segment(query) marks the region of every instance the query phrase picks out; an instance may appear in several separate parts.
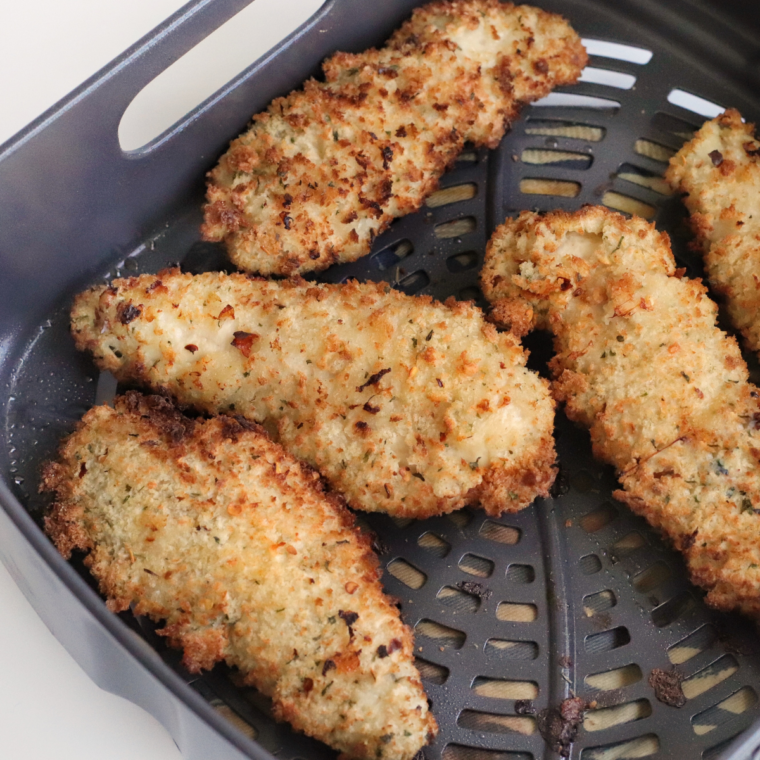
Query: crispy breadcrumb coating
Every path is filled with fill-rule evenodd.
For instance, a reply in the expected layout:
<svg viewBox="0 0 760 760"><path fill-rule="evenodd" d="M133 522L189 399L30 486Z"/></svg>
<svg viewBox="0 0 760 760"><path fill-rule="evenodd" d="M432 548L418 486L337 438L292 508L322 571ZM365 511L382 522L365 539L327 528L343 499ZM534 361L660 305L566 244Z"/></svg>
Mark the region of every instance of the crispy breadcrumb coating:
<svg viewBox="0 0 760 760"><path fill-rule="evenodd" d="M743 122L738 110L730 109L723 114L705 123L692 140L684 145L671 161L665 176L673 189L686 193L684 201L691 214L691 225L704 256L708 278L712 287L724 297L728 313L733 324L743 335L750 349L760 353L760 142L754 138L756 125Z"/></svg>
<svg viewBox="0 0 760 760"><path fill-rule="evenodd" d="M170 270L93 288L77 297L72 314L72 329L78 348L91 351L98 366L118 376L171 394L181 403L204 411L238 414L264 424L289 452L313 465L356 508L418 518L451 511L479 501L491 515L520 509L547 492L554 478L553 405L546 382L525 367L526 355L513 335L498 333L472 304L451 301L444 305L425 297L407 297L383 283L323 285L291 281L275 282L234 274L207 273L195 276Z"/></svg>
<svg viewBox="0 0 760 760"><path fill-rule="evenodd" d="M354 758L408 760L438 732L413 661L413 638L380 586L376 558L339 497L323 494L318 473L294 459L253 424L225 416L205 421L185 418L163 397L146 397L133 392L117 399L114 407L94 407L61 447L59 460L45 467L42 489L56 492L56 501L44 525L64 558L74 550L87 551L85 563L98 581L112 611L122 611L135 604L135 612L165 623L159 632L184 652L184 665L193 673L222 661L240 669L246 682L272 698L276 717Z"/></svg>
<svg viewBox="0 0 760 760"><path fill-rule="evenodd" d="M574 214L555 212L542 217L528 212L498 228L489 244L482 279L485 294L494 304L494 317L525 333L533 325L553 331L556 355L551 364L555 397L564 404L569 417L589 429L595 455L616 467L623 488L614 495L668 535L685 557L692 580L707 590L707 601L717 609L738 609L756 617L760 611L760 468L759 391L748 382L748 373L736 342L716 327L717 309L699 280L680 279L666 235L640 218L629 219L600 207L587 207Z"/></svg>
<svg viewBox="0 0 760 760"><path fill-rule="evenodd" d="M527 6L515 6L495 0L452 0L424 5L394 34L386 47L357 54L338 53L324 62L325 81L308 80L302 89L274 101L266 112L255 115L250 129L234 141L209 178L203 235L208 241L224 240L234 264L249 272L286 275L324 269L334 263L352 261L368 253L374 238L395 219L418 209L466 142L495 147L523 104L547 95L554 86L576 82L588 56L576 34L561 17Z"/></svg>

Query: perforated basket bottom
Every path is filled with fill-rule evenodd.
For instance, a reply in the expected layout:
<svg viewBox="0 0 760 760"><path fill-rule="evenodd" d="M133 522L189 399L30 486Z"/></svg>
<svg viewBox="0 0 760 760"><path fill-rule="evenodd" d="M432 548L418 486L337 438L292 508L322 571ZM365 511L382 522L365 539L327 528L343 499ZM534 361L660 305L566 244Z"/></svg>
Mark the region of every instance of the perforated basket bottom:
<svg viewBox="0 0 760 760"><path fill-rule="evenodd" d="M570 754L583 760L615 760L646 756L711 758L760 715L755 688L760 679L757 635L747 621L707 610L700 592L687 582L682 561L644 523L611 498L615 474L592 460L588 437L557 414L558 449L562 470L556 499L541 500L519 514L495 520L474 509L420 522L399 522L380 515L358 516L379 538L386 590L400 599L403 617L415 629L417 661L441 729L436 743L423 751L428 760L521 760L553 756L539 731L545 711L576 694L592 703ZM326 272L321 279L338 282L350 277L390 281L404 292L481 299L476 282L489 233L505 216L523 208L576 210L582 203L598 203L653 219L671 234L679 263L698 276L700 265L687 256L683 212L661 180L666 160L701 122L701 117L668 101L689 102L671 91L676 86L708 100L694 107L706 116L730 89L726 82L677 57L641 29L618 25L610 10L544 7L567 12L576 28L587 35L614 28L616 39L646 48L654 56L627 51L620 60L593 55L582 84L528 109L496 153L467 150L421 212L398 221L378 241L370 258ZM42 506L34 494L38 467L94 400L97 376L88 359L76 353L68 338L66 304L33 338L17 372L7 420L16 493L38 518ZM221 667L202 677L190 677L145 621L123 615L125 623L140 631L187 681L247 735L281 758L331 758L334 752L270 720L266 699L238 684L235 674ZM167 224L104 274L103 278L154 271L179 260L191 271L222 267L226 261L219 247L198 242L200 195L165 220ZM659 702L648 680L653 669L674 670L681 678L686 704L678 709ZM529 338L533 367L543 372L551 350L544 335ZM750 119L758 118L758 104L737 97L731 101Z"/></svg>

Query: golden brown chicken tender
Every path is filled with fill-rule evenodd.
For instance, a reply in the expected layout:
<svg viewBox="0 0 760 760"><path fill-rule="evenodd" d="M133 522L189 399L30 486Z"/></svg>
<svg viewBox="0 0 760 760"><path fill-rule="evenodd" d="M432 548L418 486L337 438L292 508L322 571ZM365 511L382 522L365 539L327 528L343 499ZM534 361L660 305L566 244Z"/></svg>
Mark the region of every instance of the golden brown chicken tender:
<svg viewBox="0 0 760 760"><path fill-rule="evenodd" d="M85 562L98 581L112 611L122 611L135 604L135 612L165 623L159 632L184 651L184 664L193 673L222 661L240 669L246 681L273 699L275 716L354 758L408 760L438 732L413 662L413 638L379 584L376 558L339 497L323 494L318 474L294 459L253 424L224 416L206 421L186 419L164 399L129 393L114 405L93 408L61 447L59 461L46 466L42 488L56 492L57 498L45 527L65 558L75 549L88 552Z"/></svg>
<svg viewBox="0 0 760 760"><path fill-rule="evenodd" d="M494 305L494 317L523 333L535 325L553 331L556 355L551 364L555 397L564 403L568 416L589 429L595 455L616 467L623 488L614 495L668 535L685 556L692 580L707 590L707 602L722 610L739 609L756 617L760 612L760 443L758 391L751 383L736 342L716 327L717 309L699 281L679 278L667 237L641 218L628 219L600 207L588 207L574 214L555 212L543 217L528 212L498 228L489 244L482 280L484 291Z"/></svg>
<svg viewBox="0 0 760 760"><path fill-rule="evenodd" d="M755 125L743 122L738 110L729 109L722 115L705 123L692 140L684 145L671 161L665 176L673 189L686 193L684 201L691 214L691 224L704 257L707 273L711 286L724 297L728 313L734 325L743 335L749 348L760 353L760 142L754 139Z"/></svg>
<svg viewBox="0 0 760 760"><path fill-rule="evenodd" d="M91 351L98 365L116 375L169 393L183 403L205 411L239 414L263 423L291 453L315 466L355 508L417 518L451 511L479 501L490 514L519 510L547 491L554 479L553 406L545 381L525 367L526 355L513 335L499 335L474 306L463 303L440 304L427 297L409 297L383 284L314 285L303 281L272 282L236 274L207 273L195 276L167 270L94 288L78 296L72 312L72 329L79 348Z"/></svg>
<svg viewBox="0 0 760 760"><path fill-rule="evenodd" d="M466 142L495 147L522 104L543 97L556 85L575 82L587 60L578 36L561 17L526 6L515 6L493 0L456 0L427 4L396 32L386 47L358 54L338 53L324 63L325 82L307 81L303 88L273 102L267 111L255 116L250 130L235 140L210 175L203 233L207 240L224 240L233 262L243 269L264 274L292 274L323 269L334 263L352 261L368 253L374 238L396 218L417 210Z"/></svg>

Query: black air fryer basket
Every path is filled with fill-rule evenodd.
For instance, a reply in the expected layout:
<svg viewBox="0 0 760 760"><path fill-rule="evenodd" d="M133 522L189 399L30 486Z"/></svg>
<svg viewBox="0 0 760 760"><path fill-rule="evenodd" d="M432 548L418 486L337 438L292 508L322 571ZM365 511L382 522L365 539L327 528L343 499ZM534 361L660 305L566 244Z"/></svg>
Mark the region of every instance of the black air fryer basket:
<svg viewBox="0 0 760 760"><path fill-rule="evenodd" d="M248 0L195 0L3 147L0 154L0 417L4 436L0 454L0 556L41 617L97 684L144 707L165 725L188 760L335 758L330 749L271 720L267 701L221 666L201 677L187 673L145 620L108 613L86 570L62 560L39 527L44 504L36 494L40 466L108 384L68 337L68 310L73 294L96 281L157 270L176 261L192 272L228 266L219 246L199 241L205 173L256 112L318 71L320 61L337 49L357 51L379 44L408 16L416 0L330 0L307 24L146 148L124 155L116 132L122 114L136 94L165 68L247 4ZM424 521L398 521L379 514L359 516L379 536L386 591L400 599L403 617L415 631L417 662L441 730L435 743L423 750L427 760L525 760L557 756L545 740L560 702L576 694L592 703L569 755L582 760L637 758L747 758L760 753L760 638L750 621L710 611L687 579L681 559L641 520L611 498L615 473L592 460L588 436L557 415L557 441L561 471L553 496L516 515L491 520L476 508ZM467 150L441 183L441 191L417 214L398 220L376 242L371 257L326 271L319 279L336 282L349 278L387 280L405 292L483 301L477 285L486 242L497 223L523 209L573 209L596 202L652 219L671 234L677 259L698 277L701 264L688 252L684 210L660 179L668 159L707 116L733 105L749 120L760 121L760 99L750 63L760 41L709 6L683 0L610 4L594 0L543 0L541 7L565 15L590 46L590 69L579 84L527 109L496 151ZM653 668L676 675L688 700L681 708L662 703L649 681ZM529 339L533 367L544 372L550 343L541 335Z"/></svg>

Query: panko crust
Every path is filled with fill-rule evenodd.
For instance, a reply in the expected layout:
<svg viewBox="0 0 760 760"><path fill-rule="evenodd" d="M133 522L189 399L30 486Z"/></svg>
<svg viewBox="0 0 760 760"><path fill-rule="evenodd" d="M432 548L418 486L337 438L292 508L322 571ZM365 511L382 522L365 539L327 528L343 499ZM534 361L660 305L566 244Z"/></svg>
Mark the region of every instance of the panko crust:
<svg viewBox="0 0 760 760"><path fill-rule="evenodd" d="M229 150L209 174L203 234L208 241L225 241L231 260L242 269L266 275L290 275L323 269L334 263L353 261L368 253L375 237L395 218L418 210L467 141L495 148L522 105L546 95L556 85L575 83L588 58L579 38L561 17L526 6L515 6L493 0L460 0L423 5L393 36L385 47L357 54L337 53L323 63L325 81L308 80L302 88L272 102L267 111L254 116L250 129L231 143Z"/></svg>
<svg viewBox="0 0 760 760"><path fill-rule="evenodd" d="M570 418L589 429L595 456L616 466L622 489L613 494L667 535L685 556L692 581L707 590L707 602L722 610L738 609L756 618L760 613L760 443L758 390L751 384L736 341L716 327L717 310L700 281L682 278L676 269L667 235L638 217L629 219L600 207L587 207L576 213L523 214L499 227L489 243L481 282L485 295L498 306L508 299L523 306L506 308L504 314L531 313L529 323L553 331L556 356L550 364L554 376L553 391Z"/></svg>
<svg viewBox="0 0 760 760"><path fill-rule="evenodd" d="M671 160L665 176L673 189L685 193L684 202L691 215L691 225L696 238L696 246L703 254L710 286L723 297L731 322L742 334L749 348L760 354L760 141L755 139L755 124L743 123L740 113L732 108L721 115L705 123L692 140L685 144Z"/></svg>
<svg viewBox="0 0 760 760"><path fill-rule="evenodd" d="M77 297L72 313L72 329L78 348L92 352L97 365L120 378L154 388L204 412L241 414L264 425L292 454L312 464L356 508L418 518L444 513L478 502L493 515L526 507L537 495L546 496L554 478L553 403L546 382L525 367L526 355L513 335L498 333L474 305L450 300L444 305L425 297L407 297L383 283L314 284L303 281L273 282L237 274L208 273L195 276L171 270L97 286Z"/></svg>
<svg viewBox="0 0 760 760"><path fill-rule="evenodd" d="M133 610L165 624L159 633L184 652L184 665L193 673L223 661L240 670L247 682L272 698L275 716L353 758L409 759L438 732L413 661L413 638L380 586L376 557L340 498L323 492L318 473L291 457L256 425L226 416L197 422L182 416L165 398L130 392L109 406L92 408L61 447L58 461L45 466L41 490L55 492L56 499L44 525L64 558L81 549L111 611Z"/></svg>

